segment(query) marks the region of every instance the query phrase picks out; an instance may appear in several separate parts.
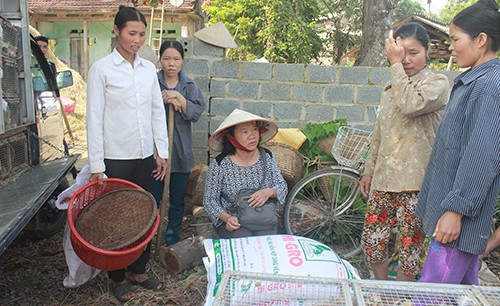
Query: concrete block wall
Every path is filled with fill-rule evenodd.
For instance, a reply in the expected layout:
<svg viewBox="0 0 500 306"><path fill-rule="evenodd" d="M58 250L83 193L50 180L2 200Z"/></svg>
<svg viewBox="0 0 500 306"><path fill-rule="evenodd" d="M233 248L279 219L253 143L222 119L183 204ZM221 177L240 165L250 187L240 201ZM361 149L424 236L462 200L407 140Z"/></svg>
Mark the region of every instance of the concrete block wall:
<svg viewBox="0 0 500 306"><path fill-rule="evenodd" d="M207 147L208 137L236 107L273 120L282 128L303 128L309 123L319 123L345 117L349 124L363 129L372 129L376 118L375 110L379 103L384 84L391 78L387 68L369 67L319 66L315 65L263 63L232 61L225 59L225 50L194 39L182 41L185 47L185 61L183 69L190 77L194 79L203 92L209 104L201 119L193 126L195 152L197 163L207 163L210 156ZM458 72L443 72L451 82Z"/></svg>

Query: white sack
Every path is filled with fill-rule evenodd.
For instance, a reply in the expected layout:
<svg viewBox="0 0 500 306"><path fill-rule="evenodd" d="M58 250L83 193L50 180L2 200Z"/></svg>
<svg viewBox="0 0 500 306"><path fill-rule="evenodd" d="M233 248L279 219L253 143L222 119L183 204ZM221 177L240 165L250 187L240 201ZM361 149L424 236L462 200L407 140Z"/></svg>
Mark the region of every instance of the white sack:
<svg viewBox="0 0 500 306"><path fill-rule="evenodd" d="M278 275L288 275L347 279L360 279L354 267L349 263L341 258L329 247L315 240L303 237L290 235L272 235L230 239L205 239L204 244L207 257L203 258L208 278L206 306L211 305L216 294L224 272L232 270L244 272L263 273Z"/></svg>

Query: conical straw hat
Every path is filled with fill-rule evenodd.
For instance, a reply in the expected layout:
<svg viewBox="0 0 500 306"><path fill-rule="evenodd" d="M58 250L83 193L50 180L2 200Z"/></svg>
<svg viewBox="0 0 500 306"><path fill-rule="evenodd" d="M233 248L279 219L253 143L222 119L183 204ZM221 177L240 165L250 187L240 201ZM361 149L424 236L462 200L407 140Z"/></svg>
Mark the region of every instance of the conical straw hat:
<svg viewBox="0 0 500 306"><path fill-rule="evenodd" d="M213 45L224 48L237 48L237 46L231 35L225 26L223 22L219 22L215 24L200 30L194 33L194 36L204 42Z"/></svg>
<svg viewBox="0 0 500 306"><path fill-rule="evenodd" d="M260 136L260 140L259 144L262 144L270 140L275 136L278 131L278 126L272 121L253 114L239 109L235 109L220 125L212 134L208 140L208 144L210 148L216 151L222 151L223 147L223 140L224 136L221 137L221 135L226 129L239 124L249 122L257 121L262 123L261 127L267 128L267 131L263 132Z"/></svg>

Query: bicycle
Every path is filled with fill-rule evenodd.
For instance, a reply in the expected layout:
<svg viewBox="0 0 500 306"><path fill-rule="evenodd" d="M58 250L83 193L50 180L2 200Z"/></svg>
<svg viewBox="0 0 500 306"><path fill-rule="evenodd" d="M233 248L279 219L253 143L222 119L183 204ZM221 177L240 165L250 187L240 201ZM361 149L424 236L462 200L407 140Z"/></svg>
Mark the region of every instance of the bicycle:
<svg viewBox="0 0 500 306"><path fill-rule="evenodd" d="M368 155L369 146L372 133L351 127L341 126L332 147L332 154L338 164L329 166L325 169L316 170L299 180L289 193L285 203L283 219L286 233L296 235L308 237L319 241L329 246L340 256L344 258L349 258L361 252L360 240L366 211L366 206L360 194L359 181L361 174L361 169Z"/></svg>

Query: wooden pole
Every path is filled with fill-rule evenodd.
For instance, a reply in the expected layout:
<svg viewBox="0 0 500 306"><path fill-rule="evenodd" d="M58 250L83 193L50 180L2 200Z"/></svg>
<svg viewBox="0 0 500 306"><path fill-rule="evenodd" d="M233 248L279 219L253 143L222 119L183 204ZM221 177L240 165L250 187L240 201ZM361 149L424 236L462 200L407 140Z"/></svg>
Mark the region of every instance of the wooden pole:
<svg viewBox="0 0 500 306"><path fill-rule="evenodd" d="M169 155L167 163L168 165L167 171L164 180L164 187L161 201L160 206L160 224L158 229L154 255L157 259L160 253L160 249L163 243L165 238L166 222L168 218L169 196L170 175L171 171L171 157L173 144L174 124L174 112L173 105L169 103L168 111L169 109L168 120L168 129Z"/></svg>
<svg viewBox="0 0 500 306"><path fill-rule="evenodd" d="M68 133L70 137L72 144L74 141L74 139L70 124L69 123L67 116L65 112L64 106L62 103L60 96L56 98L59 100L59 103L63 119Z"/></svg>

